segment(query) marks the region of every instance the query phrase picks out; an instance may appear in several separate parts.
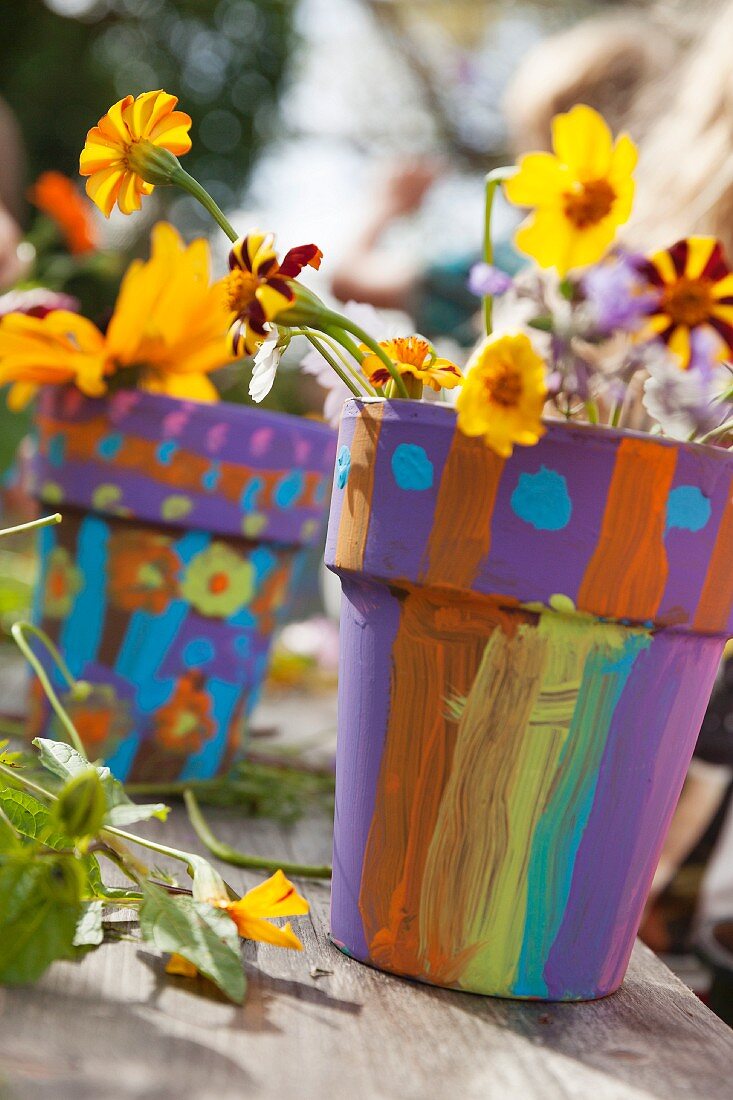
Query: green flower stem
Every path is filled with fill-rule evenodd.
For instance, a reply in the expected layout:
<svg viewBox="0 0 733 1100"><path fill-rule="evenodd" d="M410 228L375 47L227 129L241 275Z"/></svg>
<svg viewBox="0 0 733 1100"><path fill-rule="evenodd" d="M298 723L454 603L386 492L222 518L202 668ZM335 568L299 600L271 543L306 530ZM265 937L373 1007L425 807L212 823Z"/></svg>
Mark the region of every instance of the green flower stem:
<svg viewBox="0 0 733 1100"><path fill-rule="evenodd" d="M492 237L492 219L493 207L496 189L501 183L515 174L517 170L515 166L496 168L487 174L485 181L485 209L483 251L483 259L485 263L492 264L494 255ZM483 298L483 308L485 332L487 336L491 335L493 324L493 297L488 295Z"/></svg>
<svg viewBox="0 0 733 1100"><path fill-rule="evenodd" d="M27 622L18 622L11 627L11 635L36 674L51 705L67 734L72 745L83 758L87 759L85 748L74 725L51 684L45 670L26 639L25 634L29 633L36 637L45 647L73 693L78 683L72 675L67 665L56 646L42 630Z"/></svg>
<svg viewBox="0 0 733 1100"><path fill-rule="evenodd" d="M357 338L373 352L387 368L394 382L398 397L409 399L409 394L402 378L397 368L384 350L378 343L354 322L344 316L332 311L327 311L325 319L325 331L341 343L341 332L349 333Z"/></svg>
<svg viewBox="0 0 733 1100"><path fill-rule="evenodd" d="M325 348L321 342L314 334L306 330L303 334L306 338L335 372L341 380L356 397L362 397L364 392L359 390L354 382Z"/></svg>
<svg viewBox="0 0 733 1100"><path fill-rule="evenodd" d="M329 865L309 865L266 859L245 854L218 839L212 832L200 809L192 790L188 789L184 793L184 800L191 823L198 837L212 854L223 861L238 867L274 872L281 869L283 873L303 878L327 879L331 877L332 869Z"/></svg>
<svg viewBox="0 0 733 1100"><path fill-rule="evenodd" d="M708 432L699 438L696 442L703 444L707 443L721 436L733 431L733 418L726 421L722 424Z"/></svg>
<svg viewBox="0 0 733 1100"><path fill-rule="evenodd" d="M11 527L0 530L0 537L6 536L29 531L57 524L61 522L62 518L58 512L53 515Z"/></svg>
<svg viewBox="0 0 733 1100"><path fill-rule="evenodd" d="M218 205L205 189L188 173L179 165L178 169L172 175L172 182L193 196L209 213L228 237L230 241L234 242L238 239L238 235L231 225Z"/></svg>
<svg viewBox="0 0 733 1100"><path fill-rule="evenodd" d="M361 371L352 366L352 359L360 365L365 357L354 341L344 333L341 333L338 340L333 336L321 331L319 338L327 343L349 371L357 384L362 386L369 396L379 396L376 390ZM348 355L343 355L345 350Z"/></svg>

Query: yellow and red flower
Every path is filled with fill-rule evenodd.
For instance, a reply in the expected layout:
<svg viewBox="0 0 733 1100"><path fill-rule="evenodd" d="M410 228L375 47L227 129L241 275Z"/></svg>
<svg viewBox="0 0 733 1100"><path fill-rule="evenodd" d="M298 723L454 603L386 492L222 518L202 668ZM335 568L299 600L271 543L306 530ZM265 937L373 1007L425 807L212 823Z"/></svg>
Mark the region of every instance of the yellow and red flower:
<svg viewBox="0 0 733 1100"><path fill-rule="evenodd" d="M171 540L166 536L148 532L123 529L114 533L110 540L108 594L111 602L126 611L144 610L154 614L161 614L178 594L177 576L180 568L180 561L170 545Z"/></svg>
<svg viewBox="0 0 733 1100"><path fill-rule="evenodd" d="M667 344L684 370L690 366L692 354L691 335L701 327L715 334L719 342L721 357L733 354L733 274L725 258L720 242L712 237L698 236L680 240L669 249L660 251L649 257L639 271L657 296L640 338L658 337Z"/></svg>
<svg viewBox="0 0 733 1100"><path fill-rule="evenodd" d="M154 723L154 737L159 744L170 751L184 755L197 752L216 733L216 727L211 711L211 700L201 686L201 677L199 673L191 672L184 675L178 682L170 700L156 712Z"/></svg>
<svg viewBox="0 0 733 1100"><path fill-rule="evenodd" d="M61 232L68 249L73 255L81 255L95 250L98 245L98 235L96 227L90 215L91 208L87 206L72 182L60 172L48 171L41 174L29 190L28 195L30 202L55 223Z"/></svg>
<svg viewBox="0 0 733 1100"><path fill-rule="evenodd" d="M384 350L401 375L408 375L437 392L442 388L452 389L462 384L463 376L459 368L448 359L437 357L435 350L429 342L420 336L413 335L405 338L397 338L380 342L379 346ZM380 358L363 345L361 350L367 354L361 364L362 370L373 386L381 388L391 380L391 374Z"/></svg>
<svg viewBox="0 0 733 1100"><path fill-rule="evenodd" d="M631 212L634 190L633 172L637 158L636 147L628 135L622 134L615 141L604 119L592 108L582 104L554 117L552 124L553 152L530 152L520 159L517 173L504 184L506 196L514 204L535 209L517 232L514 239L518 248L535 259L542 268L554 268L563 276L571 269L593 263L602 257L612 243L618 226L627 221Z"/></svg>
<svg viewBox="0 0 733 1100"><path fill-rule="evenodd" d="M511 457L514 444L533 446L544 433L541 416L547 393L545 364L525 334L489 338L480 345L469 362L465 382L457 399L458 428L466 435L483 437L487 445L502 457Z"/></svg>
<svg viewBox="0 0 733 1100"><path fill-rule="evenodd" d="M282 870L278 870L272 876L249 891L237 901L221 900L216 902L218 908L224 909L234 922L241 937L297 950L302 950L301 942L292 930L290 923L281 928L270 923L268 918L308 914L309 903L300 895L291 881L287 879Z"/></svg>
<svg viewBox="0 0 733 1100"><path fill-rule="evenodd" d="M235 242L229 254L230 273L227 282L230 309L233 316L229 333L230 349L235 356L253 355L267 336L267 324L294 305L296 294L293 281L307 265L319 269L322 258L322 251L314 244L302 245L291 249L280 263L274 250L274 234L253 231Z"/></svg>
<svg viewBox="0 0 733 1100"><path fill-rule="evenodd" d="M108 218L116 203L121 213L128 214L141 208L141 198L154 190L154 183L147 180L149 164L155 164L156 150L164 150L177 157L186 153L192 148L189 133L191 118L183 112L175 110L178 99L162 90L154 90L135 97L129 95L114 104L88 133L80 158L80 175L87 177L86 190L88 195Z"/></svg>

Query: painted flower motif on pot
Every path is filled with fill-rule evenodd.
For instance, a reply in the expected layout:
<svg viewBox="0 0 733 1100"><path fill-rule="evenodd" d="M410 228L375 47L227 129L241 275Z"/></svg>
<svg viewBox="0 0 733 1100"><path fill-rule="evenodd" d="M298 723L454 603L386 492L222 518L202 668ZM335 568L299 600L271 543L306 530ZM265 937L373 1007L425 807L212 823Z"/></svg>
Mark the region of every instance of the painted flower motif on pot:
<svg viewBox="0 0 733 1100"><path fill-rule="evenodd" d="M181 583L181 594L202 615L219 618L228 618L250 602L255 591L255 569L251 562L245 559L225 543L215 541L192 559L187 568Z"/></svg>
<svg viewBox="0 0 733 1100"><path fill-rule="evenodd" d="M323 253L313 244L298 246L290 250L280 263L274 250L274 234L253 231L235 242L229 254L230 273L228 280L229 305L233 318L229 334L231 351L236 356L253 355L264 341L268 332L267 323L276 320L279 314L291 308L295 304L296 294L292 282L307 265L319 269Z"/></svg>
<svg viewBox="0 0 733 1100"><path fill-rule="evenodd" d="M692 358L691 336L702 329L718 340L721 358L733 353L733 273L723 253L721 243L714 238L700 236L680 240L667 250L661 250L650 257L640 271L657 297L648 310L649 315L641 336L663 340L685 370L690 366Z"/></svg>
<svg viewBox="0 0 733 1100"><path fill-rule="evenodd" d="M46 616L57 619L63 619L70 614L76 597L83 586L83 575L67 549L63 547L56 547L48 554L43 597L43 609Z"/></svg>
<svg viewBox="0 0 733 1100"><path fill-rule="evenodd" d="M552 123L553 153L541 152L528 153L520 159L517 173L505 182L505 195L515 205L535 208L516 233L515 242L519 249L536 260L541 267L554 267L562 276L572 269L594 263L605 253L613 241L617 228L629 219L634 191L633 173L637 158L636 147L628 135L622 134L615 141L604 119L592 108L581 104L573 107L568 113L555 116Z"/></svg>
<svg viewBox="0 0 733 1100"><path fill-rule="evenodd" d="M179 597L178 576L182 564L171 547L171 541L168 537L150 531L121 529L113 532L109 546L109 566L108 594L111 603L126 611L143 610L157 615L166 610L171 600Z"/></svg>
<svg viewBox="0 0 733 1100"><path fill-rule="evenodd" d="M545 431L540 419L547 393L545 364L524 333L488 339L480 345L470 360L465 381L457 399L458 427L466 435L483 437L488 446L503 457L510 457L514 444L529 446L536 444Z"/></svg>
<svg viewBox="0 0 733 1100"><path fill-rule="evenodd" d="M402 376L410 376L422 385L426 385L438 393L441 388L452 389L462 384L463 376L459 368L448 359L438 357L432 344L420 336L414 335L404 338L397 338L380 342L380 346L396 366ZM378 356L362 345L365 357L361 365L363 371L373 386L380 388L391 382L390 372Z"/></svg>
<svg viewBox="0 0 733 1100"><path fill-rule="evenodd" d="M133 731L135 723L130 702L122 697L111 683L90 684L88 693L81 697L69 692L61 700L91 758L109 757L121 742ZM60 727L56 732L56 736L63 737Z"/></svg>
<svg viewBox="0 0 733 1100"><path fill-rule="evenodd" d="M171 699L155 713L153 721L153 738L161 746L174 753L183 755L198 752L206 741L210 740L216 732L216 725L211 712L211 699L202 686L201 673L191 672L183 676L176 685Z"/></svg>

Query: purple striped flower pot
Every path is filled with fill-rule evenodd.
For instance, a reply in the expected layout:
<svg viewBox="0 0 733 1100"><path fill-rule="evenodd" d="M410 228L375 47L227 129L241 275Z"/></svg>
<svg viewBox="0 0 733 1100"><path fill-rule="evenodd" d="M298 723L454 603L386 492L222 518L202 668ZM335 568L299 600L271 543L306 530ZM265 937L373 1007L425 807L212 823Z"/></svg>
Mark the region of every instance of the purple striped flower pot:
<svg viewBox="0 0 733 1100"><path fill-rule="evenodd" d="M101 400L87 399L74 389L44 391L38 415L39 449L35 467L36 493L44 509L61 509L64 523L41 533L41 569L35 619L58 644L74 675L94 685L88 699L65 701L92 756L103 758L119 778L150 781L209 777L225 769L240 746L242 731L265 676L273 629L282 621L308 549L322 531L336 436L327 426L299 418L223 403L212 406L129 390ZM30 725L34 735L49 726L49 709L36 685ZM54 683L62 693L65 687L54 671Z"/></svg>
<svg viewBox="0 0 733 1100"><path fill-rule="evenodd" d="M550 422L541 443L502 460L482 443L459 433L450 407L407 402L349 402L341 425L326 560L343 581L342 644L332 915L332 938L346 953L387 971L448 987L504 997L567 1000L599 998L617 989L622 982L650 884L697 736L733 614L733 456L725 451L586 426Z"/></svg>

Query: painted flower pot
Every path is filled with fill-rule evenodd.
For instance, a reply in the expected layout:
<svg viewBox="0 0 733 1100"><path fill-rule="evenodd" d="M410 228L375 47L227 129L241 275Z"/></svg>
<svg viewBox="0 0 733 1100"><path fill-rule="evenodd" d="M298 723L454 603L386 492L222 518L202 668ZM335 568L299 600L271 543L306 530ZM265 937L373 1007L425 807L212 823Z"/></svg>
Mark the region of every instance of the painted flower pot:
<svg viewBox="0 0 733 1100"><path fill-rule="evenodd" d="M442 986L505 997L571 1000L604 997L622 982L656 863L695 743L731 622L733 603L733 456L724 451L580 425L551 423L537 447L517 449L508 461L458 432L451 408L420 403L351 401L342 420L326 560L342 579L342 644L332 919L332 938L347 954L385 970Z"/></svg>
<svg viewBox="0 0 733 1100"><path fill-rule="evenodd" d="M43 393L38 416L39 449L35 467L36 492L45 509L61 509L64 523L42 531L40 580L35 618L59 646L74 675L94 685L87 699L66 701L90 753L105 760L119 778L150 781L211 776L226 768L240 745L242 730L264 680L273 630L282 619L310 546L321 534L335 448L335 435L328 427L308 420L227 404L205 405L130 390L100 401L85 398L73 389ZM48 707L36 688L31 724L34 734L48 725Z"/></svg>

